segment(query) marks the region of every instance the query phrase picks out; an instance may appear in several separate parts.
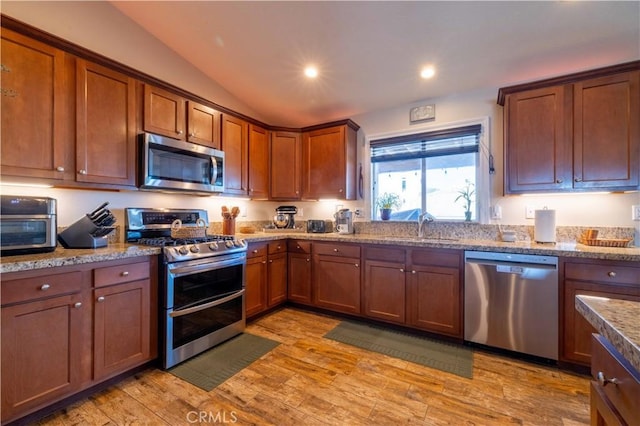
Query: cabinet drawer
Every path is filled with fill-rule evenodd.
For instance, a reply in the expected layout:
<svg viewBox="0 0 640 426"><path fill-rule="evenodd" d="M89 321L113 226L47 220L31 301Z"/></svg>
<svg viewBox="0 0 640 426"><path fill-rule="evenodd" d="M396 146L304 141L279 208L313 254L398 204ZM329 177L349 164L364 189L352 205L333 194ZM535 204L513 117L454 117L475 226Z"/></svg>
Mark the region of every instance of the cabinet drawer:
<svg viewBox="0 0 640 426"><path fill-rule="evenodd" d="M266 256L268 251L268 248L266 243L261 243L263 244L250 244L248 247L247 254L247 258L250 259L255 257Z"/></svg>
<svg viewBox="0 0 640 426"><path fill-rule="evenodd" d="M94 286L98 287L116 284L133 281L149 278L150 274L150 266L149 262L141 262L137 263L127 264L101 268L96 268L94 271Z"/></svg>
<svg viewBox="0 0 640 426"><path fill-rule="evenodd" d="M360 246L332 243L314 243L313 248L314 254L319 255L326 255L346 257L356 258L360 258Z"/></svg>
<svg viewBox="0 0 640 426"><path fill-rule="evenodd" d="M279 241L271 242L268 245L268 253L270 254L283 253L287 252L287 243L284 239Z"/></svg>
<svg viewBox="0 0 640 426"><path fill-rule="evenodd" d="M441 249L415 249L411 251L408 264L409 263L413 265L427 265L444 266L456 268L460 267L461 257L461 253L455 250Z"/></svg>
<svg viewBox="0 0 640 426"><path fill-rule="evenodd" d="M637 401L640 401L640 379L639 375L610 344L603 336L594 334L592 338L592 360L591 371L592 375L595 380L593 384L599 391L599 393L604 394L618 411L628 424L633 424L634 419L640 419L640 406ZM604 386L598 382L598 376L601 372L608 379L617 379L617 384L609 383Z"/></svg>
<svg viewBox="0 0 640 426"><path fill-rule="evenodd" d="M79 270L73 272L50 275L39 277L3 281L1 286L2 296L2 305L21 302L68 293L78 292L81 290L82 278L82 274Z"/></svg>
<svg viewBox="0 0 640 426"><path fill-rule="evenodd" d="M391 248L371 246L365 246L364 251L364 255L365 259L370 260L376 260L392 262L405 263L405 248Z"/></svg>
<svg viewBox="0 0 640 426"><path fill-rule="evenodd" d="M626 266L594 264L578 263L566 263L565 268L565 278L571 279L592 281L616 283L617 284L640 284L640 268L630 266Z"/></svg>
<svg viewBox="0 0 640 426"><path fill-rule="evenodd" d="M310 254L311 252L311 243L308 241L299 241L292 240L288 241L288 252L293 253L301 253Z"/></svg>

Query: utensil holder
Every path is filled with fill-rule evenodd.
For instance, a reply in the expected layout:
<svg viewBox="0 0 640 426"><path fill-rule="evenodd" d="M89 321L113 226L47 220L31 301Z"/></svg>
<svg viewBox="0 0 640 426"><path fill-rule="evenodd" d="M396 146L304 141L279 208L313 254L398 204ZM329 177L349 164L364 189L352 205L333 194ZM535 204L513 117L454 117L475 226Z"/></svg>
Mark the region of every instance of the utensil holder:
<svg viewBox="0 0 640 426"><path fill-rule="evenodd" d="M235 230L236 220L233 216L229 218L223 218L222 229L223 236L224 235L233 235L235 234Z"/></svg>

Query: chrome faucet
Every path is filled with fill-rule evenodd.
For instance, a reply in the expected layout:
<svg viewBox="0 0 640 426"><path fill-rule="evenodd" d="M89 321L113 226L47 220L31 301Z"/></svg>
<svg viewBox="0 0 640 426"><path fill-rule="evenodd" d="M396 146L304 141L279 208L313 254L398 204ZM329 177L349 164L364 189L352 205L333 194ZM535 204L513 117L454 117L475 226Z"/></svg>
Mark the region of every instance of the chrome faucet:
<svg viewBox="0 0 640 426"><path fill-rule="evenodd" d="M425 212L421 213L418 218L418 237L420 238L424 238L425 236L424 231L424 227L425 223L431 222L435 222L435 217L425 211Z"/></svg>

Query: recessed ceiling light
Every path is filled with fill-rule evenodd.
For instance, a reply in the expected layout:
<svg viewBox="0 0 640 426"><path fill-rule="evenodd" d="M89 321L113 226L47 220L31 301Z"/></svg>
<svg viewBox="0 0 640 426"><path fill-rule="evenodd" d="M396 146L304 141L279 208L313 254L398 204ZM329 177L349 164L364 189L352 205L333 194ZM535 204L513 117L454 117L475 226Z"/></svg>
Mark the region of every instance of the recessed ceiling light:
<svg viewBox="0 0 640 426"><path fill-rule="evenodd" d="M314 66L309 66L305 68L304 73L308 78L313 78L317 77L318 73L318 71L316 67Z"/></svg>
<svg viewBox="0 0 640 426"><path fill-rule="evenodd" d="M427 79L432 78L435 74L435 70L433 66L426 66L421 70L420 75L423 79Z"/></svg>

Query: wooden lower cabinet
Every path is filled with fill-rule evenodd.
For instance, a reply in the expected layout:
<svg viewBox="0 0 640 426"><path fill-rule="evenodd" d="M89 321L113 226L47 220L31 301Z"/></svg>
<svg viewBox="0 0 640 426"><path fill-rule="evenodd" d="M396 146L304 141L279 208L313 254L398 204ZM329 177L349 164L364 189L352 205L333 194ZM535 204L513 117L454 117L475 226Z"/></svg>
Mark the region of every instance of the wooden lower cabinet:
<svg viewBox="0 0 640 426"><path fill-rule="evenodd" d="M157 355L157 299L155 261L148 258L131 259L3 274L1 285L2 295L0 335L1 357L1 385L2 395L1 420L3 424L25 416L128 370L151 360Z"/></svg>
<svg viewBox="0 0 640 426"><path fill-rule="evenodd" d="M405 249L401 248L396 249L373 247L365 247L363 264L364 272L362 289L363 293L363 314L369 317L399 324L406 324L406 284Z"/></svg>
<svg viewBox="0 0 640 426"><path fill-rule="evenodd" d="M311 256L311 243L302 241L290 240L288 243L288 300L298 303L309 305L313 303L312 297L311 274L312 267Z"/></svg>
<svg viewBox="0 0 640 426"><path fill-rule="evenodd" d="M591 424L601 426L635 425L640 417L640 379L640 373L627 362L624 358L611 344L607 339L600 335L592 334L592 351L593 361L591 367L592 380L590 390L590 400ZM617 382L613 383L607 381L615 378Z"/></svg>
<svg viewBox="0 0 640 426"><path fill-rule="evenodd" d="M287 242L284 240L268 243L249 244L246 267L245 298L245 311L248 318L256 315L287 300Z"/></svg>
<svg viewBox="0 0 640 426"><path fill-rule="evenodd" d="M591 361L592 342L591 335L597 331L575 308L575 295L585 295L616 298L620 299L640 301L640 267L628 266L629 262L600 261L584 259L582 260L567 260L562 262L562 268L564 275L562 298L560 330L561 334L560 361L589 366Z"/></svg>
<svg viewBox="0 0 640 426"><path fill-rule="evenodd" d="M361 298L360 285L361 281L360 254L360 246L348 244L334 243L313 243L312 286L314 305L320 307L343 313L357 314L361 313Z"/></svg>

